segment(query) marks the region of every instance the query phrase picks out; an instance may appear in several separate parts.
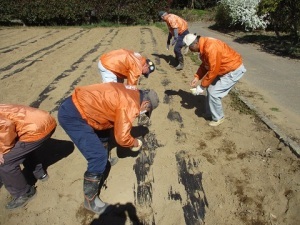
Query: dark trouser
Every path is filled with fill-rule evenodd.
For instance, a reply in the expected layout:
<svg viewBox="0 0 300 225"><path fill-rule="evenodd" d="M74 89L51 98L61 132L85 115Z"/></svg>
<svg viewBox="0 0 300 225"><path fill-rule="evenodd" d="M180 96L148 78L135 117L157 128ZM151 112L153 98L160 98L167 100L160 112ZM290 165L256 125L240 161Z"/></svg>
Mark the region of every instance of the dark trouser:
<svg viewBox="0 0 300 225"><path fill-rule="evenodd" d="M101 131L96 131L83 119L72 101L71 97L68 97L61 105L58 111L58 120L60 124L65 131L86 159L88 163L87 172L100 175L105 171L106 166L108 158L108 153L103 145L102 141L108 141L108 136L109 130Z"/></svg>
<svg viewBox="0 0 300 225"><path fill-rule="evenodd" d="M29 190L31 186L27 182L21 170L20 166L23 162L24 167L32 170L34 175L37 179L44 175L45 173L40 160L38 156L36 151L42 149L44 143L50 138L53 133L55 129L49 134L40 140L33 142L24 142L18 141L12 149L8 153L4 154L4 164L0 165L0 175L2 182L6 188L9 193L14 197L19 197L25 194Z"/></svg>
<svg viewBox="0 0 300 225"><path fill-rule="evenodd" d="M183 34L178 35L178 38L176 43L174 47L174 51L176 59L178 60L182 58L183 58L183 56L181 52L181 50L183 46L183 39L185 36L185 35L189 34L189 31L187 30L182 33Z"/></svg>

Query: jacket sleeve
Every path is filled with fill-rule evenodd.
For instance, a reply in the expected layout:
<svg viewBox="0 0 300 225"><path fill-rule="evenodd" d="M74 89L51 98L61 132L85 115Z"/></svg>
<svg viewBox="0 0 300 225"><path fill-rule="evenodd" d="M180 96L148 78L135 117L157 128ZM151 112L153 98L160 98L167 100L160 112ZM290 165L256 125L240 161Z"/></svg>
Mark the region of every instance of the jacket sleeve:
<svg viewBox="0 0 300 225"><path fill-rule="evenodd" d="M127 62L128 68L129 66L129 71L127 79L127 84L130 85L136 85L138 84L138 80L141 75L142 72L137 63L134 59L130 58L128 58L126 64Z"/></svg>
<svg viewBox="0 0 300 225"><path fill-rule="evenodd" d="M207 71L205 68L203 62L198 69L195 75L193 76L196 77L200 80L206 75Z"/></svg>
<svg viewBox="0 0 300 225"><path fill-rule="evenodd" d="M17 139L17 134L15 124L10 120L0 116L0 153L4 154L14 147L15 144Z"/></svg>
<svg viewBox="0 0 300 225"><path fill-rule="evenodd" d="M208 87L214 80L219 74L221 63L221 57L222 57L220 52L213 49L211 49L206 52L206 61L208 64L209 69L205 77L202 79L201 84L204 87Z"/></svg>
<svg viewBox="0 0 300 225"><path fill-rule="evenodd" d="M125 147L133 147L134 143L134 139L131 135L130 133L132 128L132 124L126 112L126 109L124 108L120 108L122 109L117 109L116 113L116 117L114 127L114 133L116 140L116 141L120 146Z"/></svg>

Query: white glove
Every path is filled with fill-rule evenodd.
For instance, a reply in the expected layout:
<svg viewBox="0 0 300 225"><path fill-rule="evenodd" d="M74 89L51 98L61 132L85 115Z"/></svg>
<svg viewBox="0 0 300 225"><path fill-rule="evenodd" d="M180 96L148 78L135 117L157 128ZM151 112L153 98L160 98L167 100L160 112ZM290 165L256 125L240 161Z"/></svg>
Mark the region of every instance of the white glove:
<svg viewBox="0 0 300 225"><path fill-rule="evenodd" d="M167 44L166 48L167 48L168 51L170 46L170 45Z"/></svg>
<svg viewBox="0 0 300 225"><path fill-rule="evenodd" d="M136 147L132 147L131 150L134 151L139 151L141 148L143 144L141 140L137 138L138 142L138 146Z"/></svg>
<svg viewBox="0 0 300 225"><path fill-rule="evenodd" d="M191 93L196 96L197 95L199 95L203 93L204 91L204 89L199 85L195 88L190 89Z"/></svg>

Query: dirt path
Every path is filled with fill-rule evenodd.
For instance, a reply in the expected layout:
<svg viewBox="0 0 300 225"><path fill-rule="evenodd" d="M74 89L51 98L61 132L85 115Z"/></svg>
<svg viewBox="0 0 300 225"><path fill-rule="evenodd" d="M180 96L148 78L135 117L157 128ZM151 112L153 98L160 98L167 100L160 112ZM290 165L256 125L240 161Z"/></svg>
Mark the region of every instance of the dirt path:
<svg viewBox="0 0 300 225"><path fill-rule="evenodd" d="M84 29L78 28L60 29L38 28L0 29L0 102L24 104L48 110L56 117L58 108L63 99L71 94L75 86L100 82L100 77L97 71L97 59L103 53L113 49L124 48L133 49L156 61L157 71L147 79L140 79L140 88L154 88L158 93L161 101L159 106L153 113L150 127L142 129L137 127L138 131L149 130L145 137L148 143L138 155L134 154L127 149L117 148L112 149L112 155L120 158L118 164L111 168L105 187L101 192L101 199L113 205L112 213L99 217L90 213L83 208L82 182L86 164L85 160L59 125L51 142L45 164L51 179L44 183L36 182L38 196L24 208L12 212L5 210L4 206L9 199L9 194L3 186L0 190L0 224L7 225L28 224L83 225L92 224L123 225L127 224L188 225L207 224L242 225L262 224L293 225L299 224L300 180L299 176L300 162L291 152L289 148L283 145L268 128L252 115L241 114L234 108L230 96L224 99L225 112L227 119L220 127L215 128L209 127L201 115L204 109L204 96L191 96L188 83L197 67L188 57L184 71L176 72L169 64L172 60L173 52L165 50L166 35L156 27L137 27Z"/></svg>

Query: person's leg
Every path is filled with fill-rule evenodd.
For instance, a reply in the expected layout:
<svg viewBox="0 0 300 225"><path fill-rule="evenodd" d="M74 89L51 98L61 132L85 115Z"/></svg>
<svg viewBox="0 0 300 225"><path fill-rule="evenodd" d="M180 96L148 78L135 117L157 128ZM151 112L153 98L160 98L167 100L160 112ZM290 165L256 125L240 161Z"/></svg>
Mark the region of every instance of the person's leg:
<svg viewBox="0 0 300 225"><path fill-rule="evenodd" d="M102 65L101 60L99 60L98 63L98 69L100 74L102 78L102 82L104 83L113 82L119 82L117 76L112 72L108 70Z"/></svg>
<svg viewBox="0 0 300 225"><path fill-rule="evenodd" d="M36 191L34 187L29 185L26 180L21 170L20 166L24 161L28 155L38 149L43 143L45 139L41 139L41 140L34 142L27 143L18 141L12 149L7 153L4 156L5 163L0 166L0 175L3 183L9 193L13 196L13 200L9 202L6 206L7 209L14 209L23 206L35 195ZM38 164L37 169L41 171L43 170L41 164Z"/></svg>
<svg viewBox="0 0 300 225"><path fill-rule="evenodd" d="M82 154L86 159L88 163L87 171L92 173L101 174L104 172L106 166L108 155L106 150L92 127L88 125L86 121L82 117L73 103L71 97L68 97L62 104L59 109L58 114L58 120L60 124L65 131L66 132Z"/></svg>
<svg viewBox="0 0 300 225"><path fill-rule="evenodd" d="M54 133L55 129L53 129L49 134L40 140L36 142L34 142L26 143L27 148L36 149L32 151L26 156L26 158L23 163L24 167L27 169L31 172L33 172L33 174L37 180L39 180L43 181L47 180L48 176L46 172L43 167L42 163L41 154L37 151L39 151L43 150L45 146L47 141L49 140L53 133Z"/></svg>
<svg viewBox="0 0 300 225"><path fill-rule="evenodd" d="M246 71L246 70L243 65L236 70L222 76L219 76L207 89L207 94L209 106L212 116L213 121L218 121L222 119L223 119L224 115L222 104L222 98L225 97L237 82L243 75Z"/></svg>
<svg viewBox="0 0 300 225"><path fill-rule="evenodd" d="M183 38L186 37L184 36L190 32L188 30L184 32L180 35L179 35L176 43L174 47L174 50L175 56L178 61L178 65L176 66L176 70L182 70L184 66L184 60L183 56L181 52L181 50L183 46Z"/></svg>
<svg viewBox="0 0 300 225"><path fill-rule="evenodd" d="M69 136L86 159L88 163L87 170L84 174L83 188L84 194L84 206L95 213L100 214L104 213L108 205L104 202L98 197L101 187L99 186L102 179L107 164L108 154L101 141L93 129L93 128L88 125L85 120L83 120L80 114L73 103L71 97L68 97L62 104L59 109L58 114L58 120L60 124L65 131Z"/></svg>

